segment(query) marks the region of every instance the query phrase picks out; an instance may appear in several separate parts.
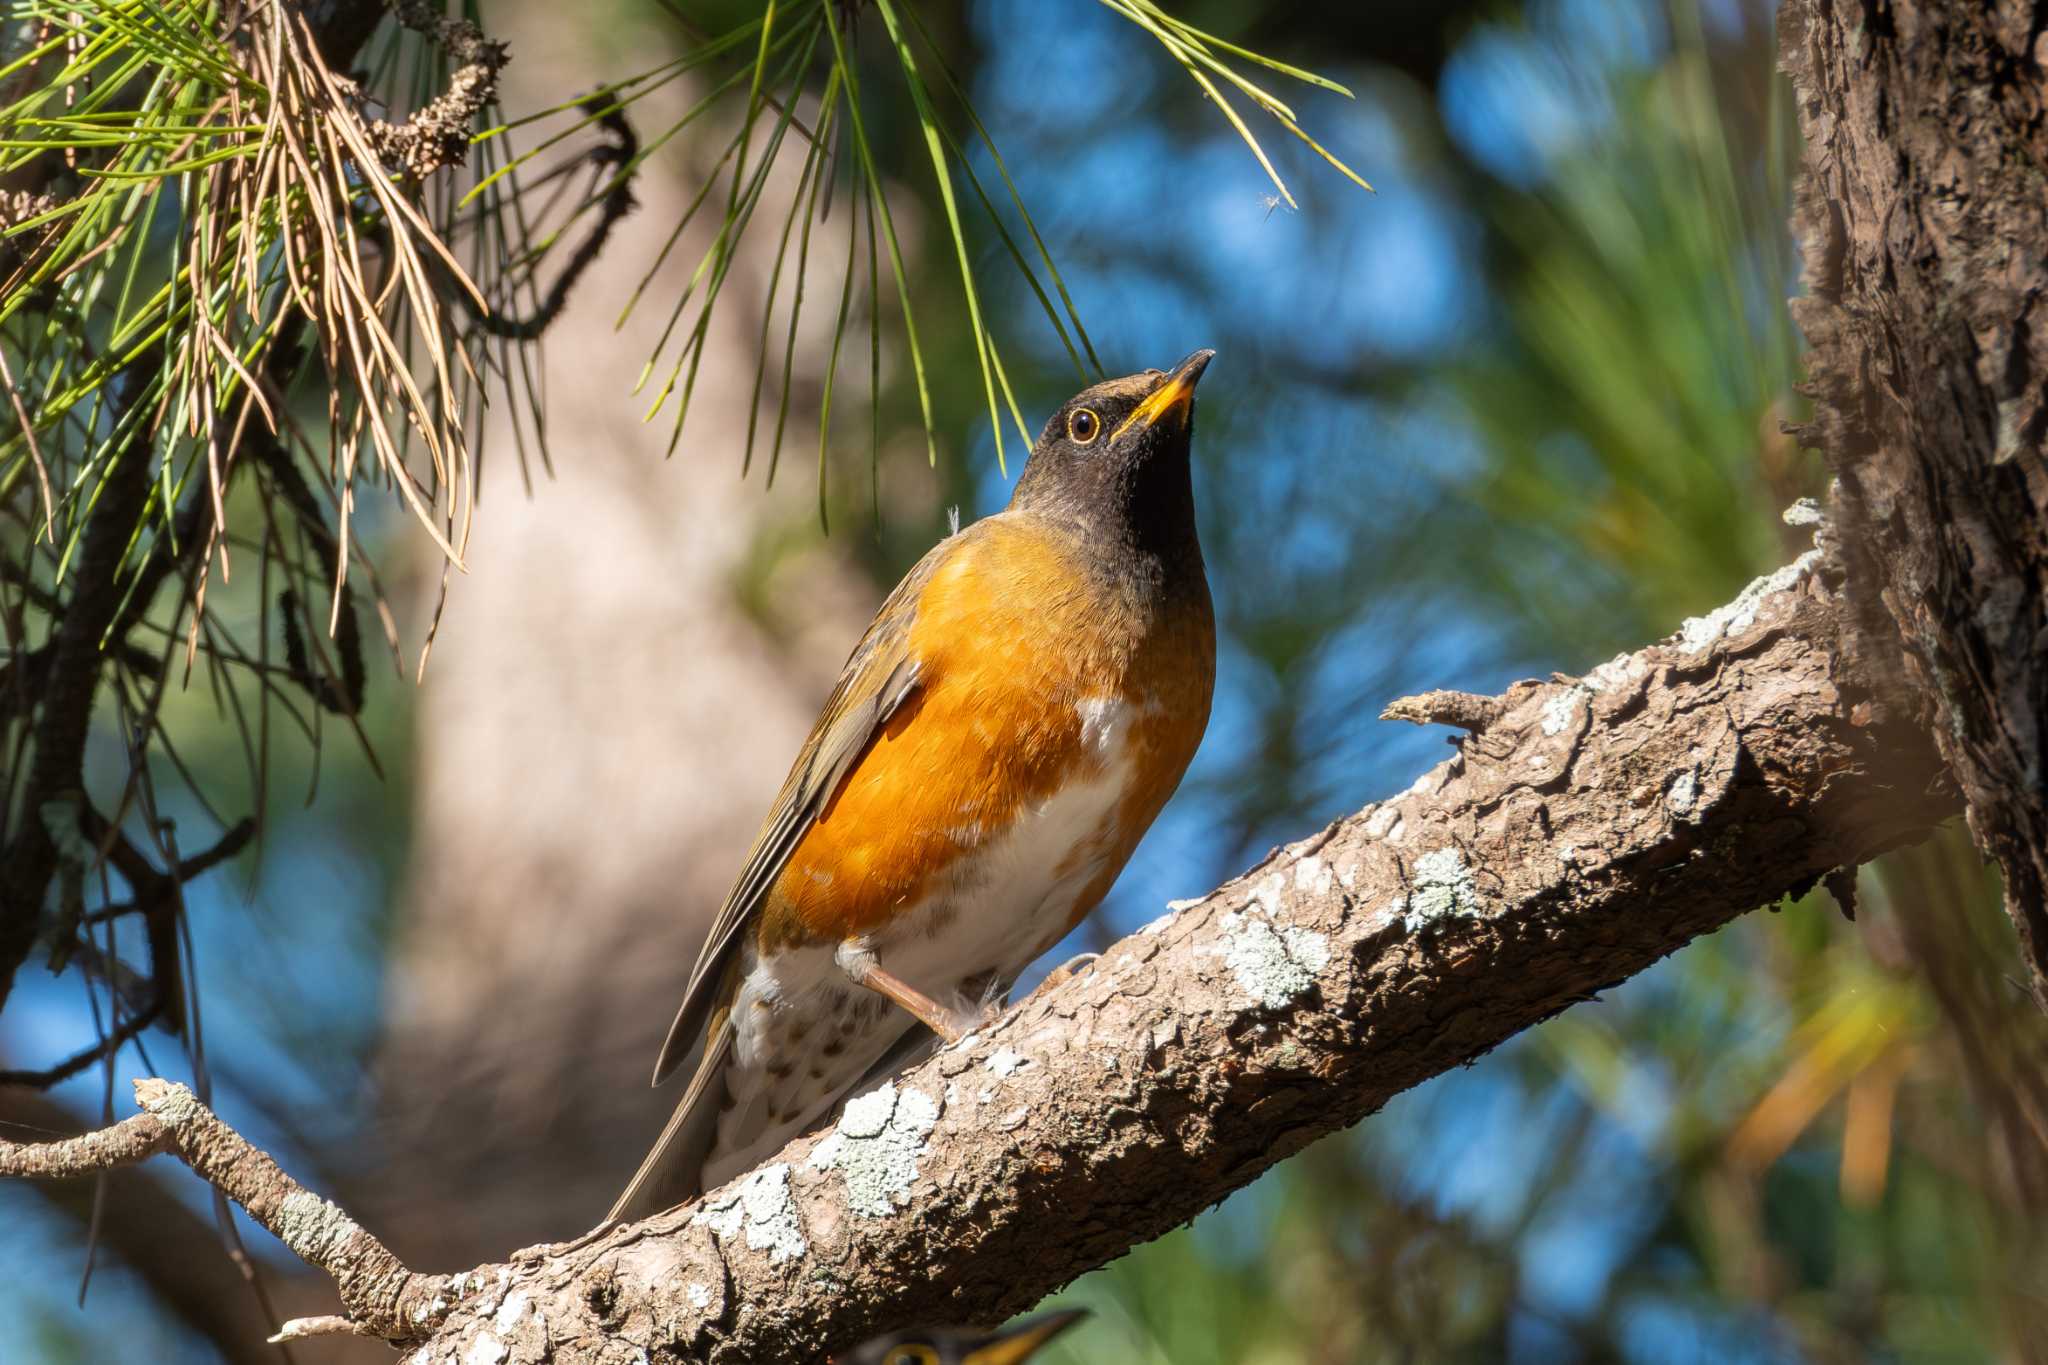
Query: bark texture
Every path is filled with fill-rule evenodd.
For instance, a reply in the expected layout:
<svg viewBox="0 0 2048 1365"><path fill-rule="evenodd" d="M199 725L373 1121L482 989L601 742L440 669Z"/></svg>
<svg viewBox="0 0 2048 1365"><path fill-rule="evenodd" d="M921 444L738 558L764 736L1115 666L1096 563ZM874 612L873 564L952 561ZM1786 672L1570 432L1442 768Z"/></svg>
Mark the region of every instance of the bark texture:
<svg viewBox="0 0 2048 1365"><path fill-rule="evenodd" d="M1849 581L1866 640L1897 638L1944 757L1957 775L1978 845L1999 862L2037 1000L2048 1009L2048 799L2044 799L2044 712L2048 712L2048 470L2042 457L2048 414L2048 7L2016 0L1950 5L1792 0L1781 11L1783 62L1795 88L1807 159L1796 215L1811 296L1793 304L1810 344L1816 420L1806 433L1839 474L1842 539L1858 550Z"/></svg>
<svg viewBox="0 0 2048 1365"><path fill-rule="evenodd" d="M915 1321L1001 1319L1136 1244L1171 1229L1293 1152L1732 919L1925 833L1958 808L1924 730L1849 674L1839 650L1847 608L1816 552L1669 640L1577 678L1516 685L1485 728L1401 795L1342 820L1111 948L1090 971L1030 998L993 1026L848 1104L831 1129L793 1142L777 1160L680 1210L574 1244L538 1247L456 1279L460 1301L410 1360L806 1363L880 1328Z"/></svg>

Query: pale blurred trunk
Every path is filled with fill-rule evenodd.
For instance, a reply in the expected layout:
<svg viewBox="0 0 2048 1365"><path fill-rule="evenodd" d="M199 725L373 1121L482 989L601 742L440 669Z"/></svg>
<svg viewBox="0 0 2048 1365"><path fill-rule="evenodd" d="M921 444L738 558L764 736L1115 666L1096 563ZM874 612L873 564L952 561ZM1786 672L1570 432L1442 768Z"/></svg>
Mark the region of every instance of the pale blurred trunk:
<svg viewBox="0 0 2048 1365"><path fill-rule="evenodd" d="M376 1163L347 1201L402 1256L420 1268L452 1268L586 1230L601 1216L662 1123L677 1091L648 1089L652 1063L703 932L874 598L858 572L814 563L804 575L804 635L779 645L742 614L736 589L741 561L764 522L816 515L805 462L770 495L740 471L767 253L801 160L792 134L762 214L773 226L750 236L712 327L685 437L673 459L664 459L672 408L643 424L648 397L629 392L716 224L715 210L699 215L623 329L612 322L697 187L676 174L683 157L664 152L634 186L641 209L626 219L546 340L554 476L522 492L502 405L468 575L455 583L417 707L414 849L389 990L386 1040L375 1068ZM514 112L553 105L622 68L623 36L563 26L555 12L509 8L492 14L493 34L513 43L505 105ZM680 84L632 109L643 139L658 134L684 105ZM843 211L817 230L812 262L844 260ZM721 139L713 133L672 142L701 175ZM651 67L676 34L653 30L627 67ZM815 450L815 428L796 427L791 444Z"/></svg>

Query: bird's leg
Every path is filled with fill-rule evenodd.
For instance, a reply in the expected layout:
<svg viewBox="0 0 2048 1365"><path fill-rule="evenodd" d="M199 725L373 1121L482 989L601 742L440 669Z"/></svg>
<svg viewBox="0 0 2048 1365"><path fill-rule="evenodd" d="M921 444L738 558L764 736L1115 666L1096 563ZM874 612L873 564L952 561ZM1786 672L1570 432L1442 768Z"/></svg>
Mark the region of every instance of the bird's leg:
<svg viewBox="0 0 2048 1365"><path fill-rule="evenodd" d="M958 1015L881 967L872 950L862 938L843 941L835 951L835 962L850 980L885 997L915 1017L948 1045L958 1042L969 1030L961 1026Z"/></svg>

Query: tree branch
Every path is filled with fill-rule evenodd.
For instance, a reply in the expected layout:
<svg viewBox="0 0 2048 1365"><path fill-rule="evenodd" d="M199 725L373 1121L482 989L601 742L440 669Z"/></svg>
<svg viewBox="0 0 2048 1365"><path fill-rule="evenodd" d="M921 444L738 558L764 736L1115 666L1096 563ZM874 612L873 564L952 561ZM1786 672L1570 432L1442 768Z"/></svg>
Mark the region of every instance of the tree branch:
<svg viewBox="0 0 2048 1365"><path fill-rule="evenodd" d="M167 1131L152 1115L144 1113L110 1127L63 1140L23 1144L0 1141L0 1175L34 1179L61 1179L96 1173L138 1163L166 1149Z"/></svg>
<svg viewBox="0 0 2048 1365"><path fill-rule="evenodd" d="M380 1242L331 1203L306 1190L210 1111L186 1086L157 1079L135 1081L136 1101L144 1112L110 1128L64 1140L29 1144L0 1142L0 1176L55 1178L87 1174L136 1163L160 1152L170 1152L241 1207L301 1259L335 1278L345 1306L361 1334L409 1340L433 1329L452 1298L449 1277L416 1275L404 1267Z"/></svg>
<svg viewBox="0 0 2048 1365"><path fill-rule="evenodd" d="M211 1343L224 1361L237 1365L281 1365L279 1352L263 1343L275 1327L245 1277L246 1256L239 1265L227 1255L207 1255L205 1249L218 1243L220 1234L210 1209L202 1216L170 1193L166 1184L139 1173L117 1175L110 1181L104 1207L95 1209L94 1182L87 1180L39 1182L33 1190L50 1213L70 1225L67 1230L81 1242L90 1240L138 1279L169 1315L196 1337ZM60 1132L77 1127L78 1115L38 1093L20 1089L0 1092L0 1132ZM11 1214L21 1203L0 1192L0 1202ZM292 1311L300 1311L301 1289L292 1296ZM314 1278L306 1275L302 1281L310 1290Z"/></svg>
<svg viewBox="0 0 2048 1365"><path fill-rule="evenodd" d="M52 636L53 650L44 679L33 749L19 807L19 824L6 843L4 872L0 872L0 1008L7 1002L15 973L32 951L40 929L43 900L58 866L58 848L51 829L49 807L78 793L90 720L105 657L101 643L120 610L124 595L119 571L149 492L152 460L147 435L137 435L101 479L73 573L74 586ZM133 402L146 374L163 360L160 347L146 349L128 370L126 402Z"/></svg>
<svg viewBox="0 0 2048 1365"><path fill-rule="evenodd" d="M802 1362L907 1321L999 1319L1136 1244L1179 1225L1288 1155L1734 918L1924 834L1958 807L1926 735L1844 663L1838 575L1816 552L1664 642L1574 678L1511 687L1485 730L1400 795L1335 823L1109 949L1091 970L1034 995L990 1027L849 1103L830 1130L794 1141L775 1161L682 1209L447 1279L411 1275L342 1214L305 1193L281 1199L285 1176L244 1145L235 1160L194 1158L241 1142L203 1110L181 1122L180 1154L339 1281L351 1322L417 1347L413 1360ZM278 1216L294 1196L335 1234ZM255 1190L225 1183L253 1159L268 1168Z"/></svg>
<svg viewBox="0 0 2048 1365"><path fill-rule="evenodd" d="M364 118L364 134L383 162L421 182L447 166L462 164L468 157L471 128L479 112L496 98L498 76L509 59L509 45L487 38L476 24L466 19L448 17L427 0L392 0L391 10L401 24L436 41L453 64L445 89L401 124Z"/></svg>

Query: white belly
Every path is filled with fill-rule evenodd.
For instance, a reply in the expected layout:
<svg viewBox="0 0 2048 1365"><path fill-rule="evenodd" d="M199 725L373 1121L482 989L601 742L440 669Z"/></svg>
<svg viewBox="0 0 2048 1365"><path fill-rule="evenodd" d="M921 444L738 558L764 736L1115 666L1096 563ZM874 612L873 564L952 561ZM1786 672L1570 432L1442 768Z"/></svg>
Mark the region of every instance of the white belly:
<svg viewBox="0 0 2048 1365"><path fill-rule="evenodd" d="M1134 773L1128 749L1129 708L1119 700L1082 702L1083 736L1100 761L1092 776L1071 778L1047 801L1021 811L1008 828L961 855L921 901L865 943L883 968L940 1002L971 1011L983 1001L964 997L970 983L994 1000L1033 960L1064 935L1079 897L1104 870L1113 849L1108 833ZM823 1117L917 1021L890 1001L851 983L835 961L835 945L818 945L757 956L749 948L733 1010L734 1043L726 1071L727 1101L704 1172L707 1189L748 1168Z"/></svg>

